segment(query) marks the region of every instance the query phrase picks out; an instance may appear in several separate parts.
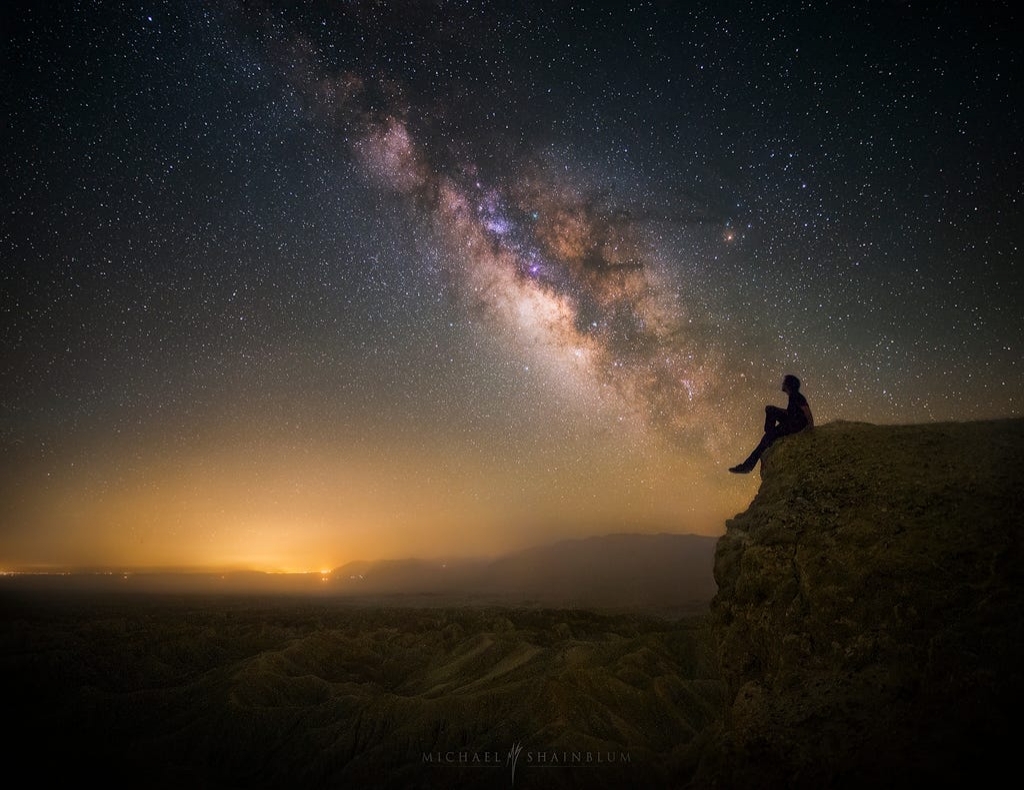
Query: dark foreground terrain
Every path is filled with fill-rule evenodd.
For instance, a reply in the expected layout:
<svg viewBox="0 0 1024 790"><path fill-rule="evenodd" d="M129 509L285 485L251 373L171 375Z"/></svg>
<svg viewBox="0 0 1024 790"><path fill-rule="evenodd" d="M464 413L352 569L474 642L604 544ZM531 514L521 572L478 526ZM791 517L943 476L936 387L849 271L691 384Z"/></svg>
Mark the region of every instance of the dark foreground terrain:
<svg viewBox="0 0 1024 790"><path fill-rule="evenodd" d="M636 615L528 608L455 608L363 606L344 601L287 597L60 595L5 590L0 601L0 667L7 686L6 719L16 732L5 759L6 772L86 785L153 787L389 787L560 788L680 786L693 772L693 740L724 708L723 688L710 669L700 617L673 621Z"/></svg>
<svg viewBox="0 0 1024 790"><path fill-rule="evenodd" d="M0 583L0 673L7 685L6 774L109 787L640 788L827 790L1001 786L1017 767L1017 725L1024 698L1024 419L904 426L833 423L779 441L763 458L760 490L748 510L728 521L714 552L716 595L701 615L668 616L663 584L647 585L645 596L660 606L629 611L580 606L504 606L469 598L406 597L142 595L68 591L50 598L38 587ZM695 594L681 583L669 611L690 604ZM620 581L643 576L631 563L616 563ZM576 586L560 595L581 596L586 574L569 575ZM497 591L537 592L517 584Z"/></svg>

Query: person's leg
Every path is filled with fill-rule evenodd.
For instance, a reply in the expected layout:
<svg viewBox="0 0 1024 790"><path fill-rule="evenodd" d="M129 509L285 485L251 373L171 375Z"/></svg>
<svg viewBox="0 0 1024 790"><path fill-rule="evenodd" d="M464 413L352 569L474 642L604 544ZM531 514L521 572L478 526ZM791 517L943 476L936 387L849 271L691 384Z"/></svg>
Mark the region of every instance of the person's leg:
<svg viewBox="0 0 1024 790"><path fill-rule="evenodd" d="M736 466L732 467L729 471L740 473L746 473L752 471L763 453L774 441L778 437L774 429L766 431L759 443L744 462Z"/></svg>
<svg viewBox="0 0 1024 790"><path fill-rule="evenodd" d="M769 405L765 407L766 415L764 429L766 433L771 431L778 425L784 424L788 416L787 410L773 405Z"/></svg>
<svg viewBox="0 0 1024 790"><path fill-rule="evenodd" d="M753 469L766 449L778 438L791 432L788 423L788 412L783 408L768 404L765 408L765 422L764 435L757 446L743 463L733 467L729 471L739 473L747 473Z"/></svg>

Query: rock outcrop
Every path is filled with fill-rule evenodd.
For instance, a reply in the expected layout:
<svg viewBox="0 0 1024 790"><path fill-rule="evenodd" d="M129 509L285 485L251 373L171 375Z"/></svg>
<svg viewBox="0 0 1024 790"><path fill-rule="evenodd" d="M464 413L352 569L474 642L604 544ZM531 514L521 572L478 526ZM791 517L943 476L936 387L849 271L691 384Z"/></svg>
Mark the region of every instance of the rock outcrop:
<svg viewBox="0 0 1024 790"><path fill-rule="evenodd" d="M724 787L835 787L981 786L987 777L1015 762L1016 730L1024 688L1024 516L1024 419L898 426L836 422L781 440L764 457L760 490L748 510L729 521L716 550L715 574L719 589L710 616L729 701L721 728L710 734L696 785Z"/></svg>

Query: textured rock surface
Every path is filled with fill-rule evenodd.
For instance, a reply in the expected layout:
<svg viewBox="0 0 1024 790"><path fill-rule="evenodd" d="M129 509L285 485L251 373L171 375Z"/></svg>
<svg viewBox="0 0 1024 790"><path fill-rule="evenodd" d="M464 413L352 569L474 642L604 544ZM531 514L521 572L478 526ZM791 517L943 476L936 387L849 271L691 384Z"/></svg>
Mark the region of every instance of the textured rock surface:
<svg viewBox="0 0 1024 790"><path fill-rule="evenodd" d="M761 488L748 510L729 521L716 553L715 573L719 588L711 613L730 703L721 729L711 736L697 784L727 787L831 787L910 786L926 781L945 786L973 785L1000 764L1010 765L1024 682L1024 560L1021 535L1024 500L1024 420L898 426L832 423L778 442L763 459Z"/></svg>

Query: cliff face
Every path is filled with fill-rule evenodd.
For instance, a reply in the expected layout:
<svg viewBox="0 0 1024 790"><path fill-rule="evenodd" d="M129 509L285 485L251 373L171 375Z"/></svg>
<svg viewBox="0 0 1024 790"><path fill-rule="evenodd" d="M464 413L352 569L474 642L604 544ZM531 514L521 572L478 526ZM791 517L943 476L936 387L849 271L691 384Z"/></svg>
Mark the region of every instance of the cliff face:
<svg viewBox="0 0 1024 790"><path fill-rule="evenodd" d="M761 488L748 510L730 521L716 551L715 576L720 589L712 605L711 620L730 703L724 721L705 755L701 772L706 784L731 787L846 787L975 784L1000 765L1015 763L1016 730L1024 688L1024 556L1021 532L1024 525L1024 420L898 426L835 422L778 442L764 457Z"/></svg>

